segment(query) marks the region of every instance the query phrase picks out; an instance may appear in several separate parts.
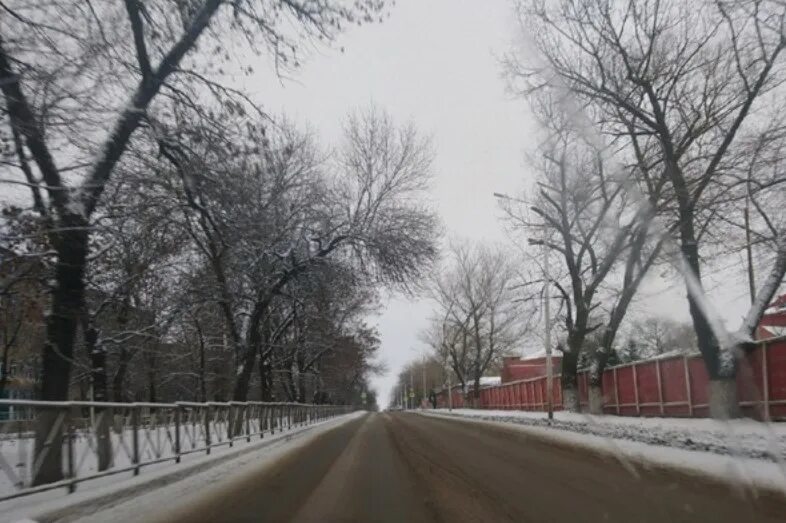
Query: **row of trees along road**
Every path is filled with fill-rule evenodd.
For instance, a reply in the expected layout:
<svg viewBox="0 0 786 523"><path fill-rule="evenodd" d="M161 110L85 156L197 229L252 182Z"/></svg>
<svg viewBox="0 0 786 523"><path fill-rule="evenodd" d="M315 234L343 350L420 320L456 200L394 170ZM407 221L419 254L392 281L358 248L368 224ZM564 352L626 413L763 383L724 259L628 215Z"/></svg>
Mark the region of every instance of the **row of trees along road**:
<svg viewBox="0 0 786 523"><path fill-rule="evenodd" d="M414 408L419 408L424 404L430 408L430 400L434 398L431 393L436 394L445 388L448 380L447 372L450 372L434 354L427 354L406 364L398 374L396 383L393 388L389 398L389 407L404 407L408 405Z"/></svg>
<svg viewBox="0 0 786 523"><path fill-rule="evenodd" d="M244 92L224 81L236 72L253 74L251 58L266 54L281 72L297 67L303 45L332 40L348 25L376 22L384 13L383 1L266 1L172 0L93 2L65 0L43 3L11 0L0 3L0 61L2 182L25 190L4 213L4 259L27 260L22 270L3 269L3 294L20 285L41 285L45 299L45 340L40 348L40 399L63 400L87 382L96 401L137 399L145 389L149 399L248 400L253 388L263 400L358 402L370 374L379 370L373 359L380 341L363 319L376 305L378 288L412 289L436 254L437 219L419 197L430 175L431 148L412 126L396 126L384 112L373 108L348 117L340 143L324 146L282 118L272 120ZM62 479L59 432L52 412L38 416L36 453L42 453L46 434L56 435L35 479L38 484Z"/></svg>
<svg viewBox="0 0 786 523"><path fill-rule="evenodd" d="M444 268L433 279L430 289L431 297L436 306L431 322L422 334L423 342L432 350L434 357L452 376L451 381L465 391L471 390L471 399L475 404L480 400L480 379L491 371L498 371L503 357L511 354L519 345L527 332L532 314L519 298L521 277L513 261L503 249L491 245L462 243L456 242L450 247Z"/></svg>
<svg viewBox="0 0 786 523"><path fill-rule="evenodd" d="M567 408L578 409L576 371L581 351L591 351L592 410L598 410L602 375L624 316L646 273L654 266L671 267L683 274L693 329L710 378L710 408L713 416L734 416L737 408L735 381L740 353L753 339L755 327L782 281L786 267L786 224L779 209L785 197L784 54L786 43L786 6L780 1L754 0L744 2L661 0L520 0L516 4L525 49L511 51L504 64L511 89L528 100L544 131L541 144L531 163L538 177L536 187L525 196L526 205L504 204L511 219L560 261L548 282L558 299L562 330L562 385ZM708 271L731 270L746 250L752 304L738 329L729 334L711 312L702 290ZM586 346L589 335L601 340Z"/></svg>

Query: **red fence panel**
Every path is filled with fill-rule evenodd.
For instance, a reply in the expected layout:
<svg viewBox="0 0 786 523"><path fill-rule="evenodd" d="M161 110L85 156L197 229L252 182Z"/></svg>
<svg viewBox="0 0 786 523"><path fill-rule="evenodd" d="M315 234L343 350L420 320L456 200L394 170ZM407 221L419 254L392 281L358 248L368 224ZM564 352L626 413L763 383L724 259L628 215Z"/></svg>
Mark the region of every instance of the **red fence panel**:
<svg viewBox="0 0 786 523"><path fill-rule="evenodd" d="M744 415L763 420L766 416L766 410L764 404L765 396L763 374L764 376L763 363L764 350L759 346L747 353L739 360L736 378L739 405Z"/></svg>
<svg viewBox="0 0 786 523"><path fill-rule="evenodd" d="M667 416L691 416L691 411L689 403L689 396L687 376L686 372L688 368L688 359L683 356L665 359L659 361L659 369L661 377L661 391L663 399L663 414Z"/></svg>
<svg viewBox="0 0 786 523"><path fill-rule="evenodd" d="M617 390L616 369L607 369L603 374L601 386L603 395L603 412L606 414L614 414L618 413L617 404Z"/></svg>
<svg viewBox="0 0 786 523"><path fill-rule="evenodd" d="M769 407L769 414L774 419L782 419L786 418L786 340L782 340L769 344L765 347L767 370L767 395L770 402Z"/></svg>
<svg viewBox="0 0 786 523"><path fill-rule="evenodd" d="M705 417L709 415L708 396L708 392L709 380L707 371L704 363L700 356L687 357L691 395L692 411L692 416L701 417Z"/></svg>
<svg viewBox="0 0 786 523"><path fill-rule="evenodd" d="M619 414L624 415L637 415L636 398L637 394L634 381L634 373L632 365L617 367L617 382L618 380L617 396L619 404Z"/></svg>
<svg viewBox="0 0 786 523"><path fill-rule="evenodd" d="M637 387L637 402L639 415L650 416L659 415L661 410L659 389L660 387L658 366L656 361L651 361L631 367L635 374Z"/></svg>
<svg viewBox="0 0 786 523"><path fill-rule="evenodd" d="M609 368L604 372L602 381L603 411L608 414L658 416L691 416L702 417L708 415L708 375L703 361L699 355L689 356L676 356L650 360ZM786 337L761 343L745 355L739 366L737 378L739 400L744 414L761 419L786 419ZM547 407L547 378L543 376L483 388L479 392L479 408L510 409L545 411ZM589 388L588 373L584 370L578 374L578 390L582 406L588 406ZM556 411L562 408L560 376L556 374L552 393L553 406ZM457 386L453 391L453 408L463 408L468 399ZM446 390L438 393L438 406L444 408L448 405Z"/></svg>

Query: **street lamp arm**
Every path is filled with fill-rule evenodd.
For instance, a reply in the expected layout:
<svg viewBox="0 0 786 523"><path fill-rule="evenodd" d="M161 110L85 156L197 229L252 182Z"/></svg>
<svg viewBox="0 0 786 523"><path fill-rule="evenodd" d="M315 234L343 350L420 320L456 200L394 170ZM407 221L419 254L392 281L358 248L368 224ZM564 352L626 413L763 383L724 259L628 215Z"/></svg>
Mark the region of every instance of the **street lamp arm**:
<svg viewBox="0 0 786 523"><path fill-rule="evenodd" d="M493 196L498 199L513 201L525 204L529 203L524 200L519 198L512 197L503 193L495 192L494 191Z"/></svg>

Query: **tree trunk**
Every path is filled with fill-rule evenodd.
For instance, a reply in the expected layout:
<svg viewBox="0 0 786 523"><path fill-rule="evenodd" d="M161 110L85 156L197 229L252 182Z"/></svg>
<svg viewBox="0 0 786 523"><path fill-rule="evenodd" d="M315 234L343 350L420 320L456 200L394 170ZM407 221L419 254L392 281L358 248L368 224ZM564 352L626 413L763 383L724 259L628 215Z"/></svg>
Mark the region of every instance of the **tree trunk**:
<svg viewBox="0 0 786 523"><path fill-rule="evenodd" d="M51 233L51 240L57 252L54 278L55 282L51 298L51 311L46 320L46 339L41 355L42 373L41 399L45 401L67 401L69 394L70 373L75 338L84 302L84 274L88 249L86 219L70 214L60 221L60 231ZM63 427L61 415L66 410L42 409L38 415L36 422L35 454L40 466L33 479L33 485L40 485L63 479L62 462L62 435Z"/></svg>
<svg viewBox="0 0 786 523"><path fill-rule="evenodd" d="M91 372L92 400L96 402L106 402L108 398L106 366L106 351L100 342L100 333L93 323L87 319L82 321L86 348L91 360ZM106 470L112 466L112 458L110 432L110 423L111 409L96 408L95 427L97 446L98 471Z"/></svg>
<svg viewBox="0 0 786 523"><path fill-rule="evenodd" d="M198 319L195 316L194 321L194 325L197 333L198 343L198 370L197 374L198 378L198 401L203 403L207 401L206 378L206 353L204 334Z"/></svg>
<svg viewBox="0 0 786 523"><path fill-rule="evenodd" d="M284 386L284 390L287 396L287 401L290 402L294 401L296 398L296 387L293 376L292 367L290 364L290 368L284 373L285 377Z"/></svg>
<svg viewBox="0 0 786 523"><path fill-rule="evenodd" d="M603 414L603 397L602 384L603 376L612 348L604 346L600 346L592 355L593 361L588 373L588 399L589 413L595 415Z"/></svg>
<svg viewBox="0 0 786 523"><path fill-rule="evenodd" d="M718 379L711 379L709 382L709 408L711 417L717 419L724 419L737 418L741 416L741 412L737 400L737 388L736 379L720 378Z"/></svg>
<svg viewBox="0 0 786 523"><path fill-rule="evenodd" d="M306 403L307 385L307 375L305 371L304 372L305 362L302 356L298 357L297 366L298 375L297 384L297 392L296 401L299 403Z"/></svg>
<svg viewBox="0 0 786 523"><path fill-rule="evenodd" d="M267 315L267 306L257 306L249 319L248 329L249 329L245 345L240 347L242 360L240 369L237 374L233 395L233 401L238 401L243 402L247 401L249 389L249 385L256 358L260 350L262 342L262 337L260 331L260 327L261 319Z"/></svg>
<svg viewBox="0 0 786 523"><path fill-rule="evenodd" d="M133 354L129 352L122 343L119 348L118 365L113 378L113 402L125 402L124 380L127 373L128 367ZM127 285L124 290L123 299L120 309L117 315L117 323L119 331L125 331L128 324L131 305L131 290Z"/></svg>
<svg viewBox="0 0 786 523"><path fill-rule="evenodd" d="M268 365L260 359L259 363L260 393L260 397L261 401L266 402L272 401L272 393L270 384L269 379L269 373L270 369Z"/></svg>
<svg viewBox="0 0 786 523"><path fill-rule="evenodd" d="M721 348L706 316L691 292L688 292L689 309L697 339L698 348L701 353L710 380L708 392L711 416L715 418L724 419L739 417L739 409L735 384L736 378L736 363L733 353L729 353L727 358L721 358ZM690 231L683 231L682 251L688 268L693 272L697 285L701 286L701 278L697 242L689 235L692 231L692 226Z"/></svg>
<svg viewBox="0 0 786 523"><path fill-rule="evenodd" d="M233 401L245 402L247 400L251 375L254 367L257 351L247 347L242 351L244 352L241 367L238 371L237 377L233 394Z"/></svg>
<svg viewBox="0 0 786 523"><path fill-rule="evenodd" d="M116 402L121 403L126 401L126 397L124 389L124 379L127 372L130 359L129 353L126 349L121 347L118 362L118 366L114 375L112 387L113 393L113 401Z"/></svg>
<svg viewBox="0 0 786 523"><path fill-rule="evenodd" d="M563 407L566 411L575 412L580 412L580 399L578 393L578 377L577 373L578 367L578 350L571 350L569 351L564 351L562 356L561 383L562 389Z"/></svg>
<svg viewBox="0 0 786 523"><path fill-rule="evenodd" d="M10 345L4 344L2 359L0 363L0 398L3 398L8 379L8 368L10 356Z"/></svg>
<svg viewBox="0 0 786 523"><path fill-rule="evenodd" d="M604 401L602 387L599 385L590 385L588 390L589 394L589 410L590 414L597 415L603 415L603 405Z"/></svg>
<svg viewBox="0 0 786 523"><path fill-rule="evenodd" d="M99 339L100 333L93 324L86 324L84 331L85 344L91 361L91 381L94 401L101 402L106 401L108 397L106 367L106 352Z"/></svg>
<svg viewBox="0 0 786 523"><path fill-rule="evenodd" d="M207 401L206 376L205 363L205 349L204 342L200 337L200 349L199 372L199 401L203 403Z"/></svg>
<svg viewBox="0 0 786 523"><path fill-rule="evenodd" d="M304 373L299 373L298 380L298 388L297 403L307 403L306 395L307 391L307 387L306 374Z"/></svg>
<svg viewBox="0 0 786 523"><path fill-rule="evenodd" d="M148 401L151 403L156 403L157 399L156 380L156 362L155 353L151 351L148 356Z"/></svg>

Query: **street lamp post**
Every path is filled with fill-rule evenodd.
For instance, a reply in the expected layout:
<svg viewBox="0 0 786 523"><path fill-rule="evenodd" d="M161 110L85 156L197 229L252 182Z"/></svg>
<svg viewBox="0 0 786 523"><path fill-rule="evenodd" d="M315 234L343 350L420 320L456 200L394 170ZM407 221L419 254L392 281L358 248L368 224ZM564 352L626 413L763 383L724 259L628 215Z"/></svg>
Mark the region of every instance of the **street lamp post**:
<svg viewBox="0 0 786 523"><path fill-rule="evenodd" d="M443 364L443 369L446 373L447 384L448 406L449 412L452 412L452 390L451 369L448 360L450 357L449 351L445 356ZM447 318L446 314L446 318L443 322L442 328L443 332L443 338L447 338L447 326L446 322ZM452 309L452 305L447 313L449 314Z"/></svg>
<svg viewBox="0 0 786 523"><path fill-rule="evenodd" d="M453 405L452 394L452 382L450 372L448 374L448 402L449 412L452 412Z"/></svg>
<svg viewBox="0 0 786 523"><path fill-rule="evenodd" d="M548 249L544 238L543 247L544 290L544 317L545 327L544 338L546 354L547 394L547 411L549 420L553 420L553 376L552 353L550 330L551 323L550 312L550 284L549 261Z"/></svg>
<svg viewBox="0 0 786 523"><path fill-rule="evenodd" d="M549 420L553 420L553 376L552 353L550 329L551 325L550 308L550 280L549 257L546 234L546 228L544 223L543 230L543 238L540 242L529 239L528 243L531 245L541 244L543 249L544 304L543 303L545 329L544 330L544 338L546 357L547 399L546 403L547 407L547 415ZM494 192L494 197L501 199L527 204L524 200L511 197L507 195Z"/></svg>
<svg viewBox="0 0 786 523"><path fill-rule="evenodd" d="M411 367L410 369L410 409L414 409L415 407L415 393L414 386L413 373Z"/></svg>
<svg viewBox="0 0 786 523"><path fill-rule="evenodd" d="M421 407L427 407L428 400L429 396L427 392L427 384L426 373L427 359L424 353L422 364L422 369L423 393L422 391L423 396L421 400Z"/></svg>

